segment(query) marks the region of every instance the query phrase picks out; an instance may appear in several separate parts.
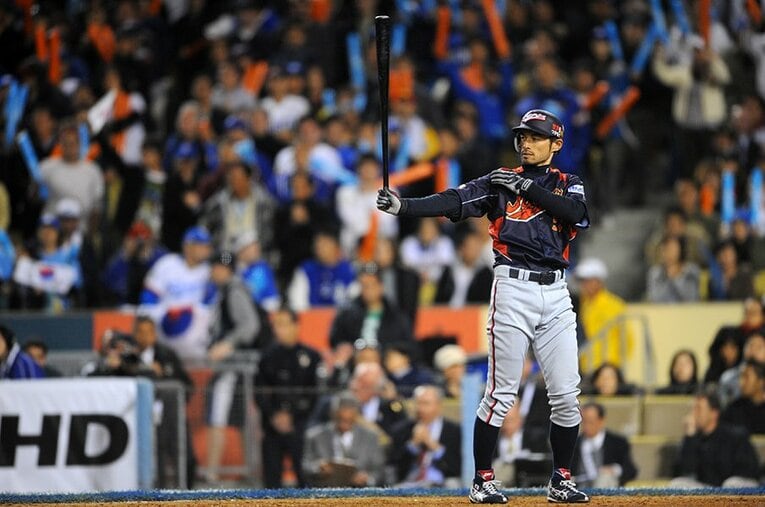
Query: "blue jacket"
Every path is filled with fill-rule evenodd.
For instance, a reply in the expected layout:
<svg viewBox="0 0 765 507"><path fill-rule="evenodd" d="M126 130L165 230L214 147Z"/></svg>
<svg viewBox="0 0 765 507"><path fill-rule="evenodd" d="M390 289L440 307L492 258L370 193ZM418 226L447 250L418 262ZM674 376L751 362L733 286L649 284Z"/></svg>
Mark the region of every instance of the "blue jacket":
<svg viewBox="0 0 765 507"><path fill-rule="evenodd" d="M44 378L43 370L40 367L30 356L23 352L17 343L14 343L10 350L6 361L0 364L0 379L21 379Z"/></svg>

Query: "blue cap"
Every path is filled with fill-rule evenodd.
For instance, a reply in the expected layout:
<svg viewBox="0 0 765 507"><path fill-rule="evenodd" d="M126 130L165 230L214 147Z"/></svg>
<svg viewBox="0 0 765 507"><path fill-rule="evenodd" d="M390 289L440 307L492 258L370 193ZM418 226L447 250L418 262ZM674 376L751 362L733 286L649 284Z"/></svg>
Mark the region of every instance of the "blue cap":
<svg viewBox="0 0 765 507"><path fill-rule="evenodd" d="M203 227L199 226L195 226L188 229L185 233L183 239L183 243L190 243L211 244L211 237L208 231Z"/></svg>
<svg viewBox="0 0 765 507"><path fill-rule="evenodd" d="M39 227L52 227L58 229L60 224L60 223L56 216L50 213L46 213L41 216L39 222Z"/></svg>
<svg viewBox="0 0 765 507"><path fill-rule="evenodd" d="M223 127L226 132L233 130L247 130L247 126L243 120L237 116L233 115L230 115L225 118Z"/></svg>
<svg viewBox="0 0 765 507"><path fill-rule="evenodd" d="M197 150L193 143L189 142L183 142L176 148L174 156L175 159L188 159L197 158L198 154Z"/></svg>

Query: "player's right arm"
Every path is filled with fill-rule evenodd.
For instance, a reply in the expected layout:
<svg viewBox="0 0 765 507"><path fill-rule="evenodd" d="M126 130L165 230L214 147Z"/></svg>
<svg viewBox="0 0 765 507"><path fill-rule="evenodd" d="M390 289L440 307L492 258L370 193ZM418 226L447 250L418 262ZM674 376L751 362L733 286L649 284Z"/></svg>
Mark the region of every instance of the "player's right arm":
<svg viewBox="0 0 765 507"><path fill-rule="evenodd" d="M420 198L402 198L388 189L382 189L378 190L377 206L380 210L394 215L418 217L435 216L444 216L453 221L458 221L473 216L481 216L487 213L497 196L496 190L492 189L488 177L481 177L464 184L455 189L449 189L445 191Z"/></svg>

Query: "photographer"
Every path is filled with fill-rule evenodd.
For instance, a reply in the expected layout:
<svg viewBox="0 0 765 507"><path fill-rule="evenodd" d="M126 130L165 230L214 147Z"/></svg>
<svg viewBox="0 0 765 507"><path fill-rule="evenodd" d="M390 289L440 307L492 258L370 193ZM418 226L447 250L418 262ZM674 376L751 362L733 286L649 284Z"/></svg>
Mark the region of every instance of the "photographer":
<svg viewBox="0 0 765 507"><path fill-rule="evenodd" d="M173 350L159 343L156 325L150 317L139 315L134 321L133 336L111 331L107 331L101 357L95 365L86 366L85 374L89 376L127 376L132 377L141 376L156 380L176 380L184 384L187 400L193 388L193 384L178 357ZM168 475L166 468L177 454L177 437L175 433L175 426L169 418L160 415L157 428L157 443L158 487L167 487L166 483ZM192 487L196 471L196 464L189 432L187 428L187 487ZM185 407L174 407L176 397L172 396L162 396L169 391L156 390L157 401L162 405L162 413L174 413L170 410L185 410Z"/></svg>

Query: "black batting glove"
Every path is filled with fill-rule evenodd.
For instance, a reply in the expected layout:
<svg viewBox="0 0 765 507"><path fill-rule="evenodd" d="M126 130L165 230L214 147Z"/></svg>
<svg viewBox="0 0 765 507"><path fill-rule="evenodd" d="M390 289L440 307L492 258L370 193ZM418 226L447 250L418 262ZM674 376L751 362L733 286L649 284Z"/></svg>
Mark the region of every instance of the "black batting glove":
<svg viewBox="0 0 765 507"><path fill-rule="evenodd" d="M533 181L505 168L499 168L494 170L490 174L490 180L493 185L503 187L518 195L529 188Z"/></svg>
<svg viewBox="0 0 765 507"><path fill-rule="evenodd" d="M386 213L393 215L397 215L400 213L402 205L401 200L396 194L389 189L385 188L378 191L378 195L376 201L377 208Z"/></svg>

